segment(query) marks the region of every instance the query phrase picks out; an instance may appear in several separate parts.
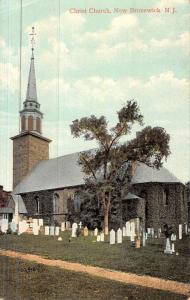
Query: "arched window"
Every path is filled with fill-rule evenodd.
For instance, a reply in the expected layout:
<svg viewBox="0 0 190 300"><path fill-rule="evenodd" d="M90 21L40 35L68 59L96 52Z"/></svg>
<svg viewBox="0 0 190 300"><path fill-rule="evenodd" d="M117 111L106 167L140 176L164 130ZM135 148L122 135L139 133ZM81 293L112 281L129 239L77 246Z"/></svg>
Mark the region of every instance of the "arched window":
<svg viewBox="0 0 190 300"><path fill-rule="evenodd" d="M35 210L36 214L39 214L40 212L40 208L39 197L37 196L35 196L35 203L36 209Z"/></svg>
<svg viewBox="0 0 190 300"><path fill-rule="evenodd" d="M39 117L37 117L36 120L36 131L40 133L41 133L41 121Z"/></svg>
<svg viewBox="0 0 190 300"><path fill-rule="evenodd" d="M28 130L31 131L33 130L33 116L29 116L28 119Z"/></svg>
<svg viewBox="0 0 190 300"><path fill-rule="evenodd" d="M170 203L168 201L169 195L169 193L167 189L164 189L163 194L163 205L166 206Z"/></svg>
<svg viewBox="0 0 190 300"><path fill-rule="evenodd" d="M26 120L25 116L22 116L21 121L21 130L24 131L26 130Z"/></svg>
<svg viewBox="0 0 190 300"><path fill-rule="evenodd" d="M54 214L58 214L59 212L59 196L56 192L53 196L53 212Z"/></svg>
<svg viewBox="0 0 190 300"><path fill-rule="evenodd" d="M74 210L77 212L79 212L81 207L81 201L80 194L78 193L76 193L74 197Z"/></svg>

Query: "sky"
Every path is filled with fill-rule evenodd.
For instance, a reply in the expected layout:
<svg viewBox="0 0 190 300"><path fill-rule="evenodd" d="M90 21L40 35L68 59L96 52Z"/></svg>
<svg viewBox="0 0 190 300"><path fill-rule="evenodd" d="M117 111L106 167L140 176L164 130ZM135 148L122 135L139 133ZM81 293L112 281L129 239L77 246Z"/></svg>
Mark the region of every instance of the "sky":
<svg viewBox="0 0 190 300"><path fill-rule="evenodd" d="M144 126L163 126L171 137L170 145L171 154L167 161L163 164L184 183L190 180L190 144L189 57L190 52L189 21L189 0L91 0L0 0L0 184L7 190L12 190L12 142L9 138L19 133L19 112L25 99L31 52L30 37L31 27L35 25L36 36L35 51L34 49L38 100L41 105L41 110L44 114L43 125L43 135L51 139L50 150L50 158L95 147L96 143L73 138L71 134L69 125L76 119L93 114L97 116L106 115L111 128L117 121L117 111L129 100L134 99L138 102L141 112L144 116ZM139 126L134 126L132 133L122 141L127 141L135 136L136 131L142 130ZM141 12L145 8L156 9L161 12ZM133 14L131 8L138 9Z"/></svg>

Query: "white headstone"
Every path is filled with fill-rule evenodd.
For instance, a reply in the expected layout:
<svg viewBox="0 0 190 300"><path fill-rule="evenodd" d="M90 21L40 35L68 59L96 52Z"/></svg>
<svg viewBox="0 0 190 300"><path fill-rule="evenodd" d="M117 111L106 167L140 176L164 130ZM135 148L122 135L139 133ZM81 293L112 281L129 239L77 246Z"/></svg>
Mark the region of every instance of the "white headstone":
<svg viewBox="0 0 190 300"><path fill-rule="evenodd" d="M62 241L62 237L58 237L58 241Z"/></svg>
<svg viewBox="0 0 190 300"><path fill-rule="evenodd" d="M122 232L123 237L127 236L126 235L126 227L123 227Z"/></svg>
<svg viewBox="0 0 190 300"><path fill-rule="evenodd" d="M62 222L61 225L61 230L62 232L65 231L66 226L64 225L66 225L65 222Z"/></svg>
<svg viewBox="0 0 190 300"><path fill-rule="evenodd" d="M73 223L72 226L72 235L70 236L75 237L76 237L76 234L78 226L77 223Z"/></svg>
<svg viewBox="0 0 190 300"><path fill-rule="evenodd" d="M97 242L100 242L101 240L101 239L100 235L97 235Z"/></svg>
<svg viewBox="0 0 190 300"><path fill-rule="evenodd" d="M53 236L54 236L55 232L55 227L54 226L50 226L50 235Z"/></svg>
<svg viewBox="0 0 190 300"><path fill-rule="evenodd" d="M117 243L122 243L122 230L119 228L117 231Z"/></svg>
<svg viewBox="0 0 190 300"><path fill-rule="evenodd" d="M115 244L115 231L112 229L110 232L110 244Z"/></svg>
<svg viewBox="0 0 190 300"><path fill-rule="evenodd" d="M56 226L55 229L55 235L58 236L59 236L60 228L61 227Z"/></svg>
<svg viewBox="0 0 190 300"><path fill-rule="evenodd" d="M188 232L188 226L185 222L184 227L185 225L185 233L187 236Z"/></svg>
<svg viewBox="0 0 190 300"><path fill-rule="evenodd" d="M172 243L172 253L175 253L175 246L173 242Z"/></svg>
<svg viewBox="0 0 190 300"><path fill-rule="evenodd" d="M13 233L17 231L17 224L14 222L16 221L12 221L10 225L11 230Z"/></svg>
<svg viewBox="0 0 190 300"><path fill-rule="evenodd" d="M98 229L96 227L94 230L94 236L97 236L98 234Z"/></svg>
<svg viewBox="0 0 190 300"><path fill-rule="evenodd" d="M176 238L176 234L172 233L171 237L171 241L176 241L177 237Z"/></svg>
<svg viewBox="0 0 190 300"><path fill-rule="evenodd" d="M32 222L33 222L33 226L38 226L38 219L33 219Z"/></svg>
<svg viewBox="0 0 190 300"><path fill-rule="evenodd" d="M80 230L82 227L82 222L80 220L79 225Z"/></svg>
<svg viewBox="0 0 190 300"><path fill-rule="evenodd" d="M24 221L19 221L18 227L18 231L20 235L21 234L27 231L27 230L29 226L27 222L25 221L27 220L22 220Z"/></svg>
<svg viewBox="0 0 190 300"><path fill-rule="evenodd" d="M179 239L182 239L182 224L179 224Z"/></svg>
<svg viewBox="0 0 190 300"><path fill-rule="evenodd" d="M8 229L8 219L2 219L1 222L1 231L4 233L6 233Z"/></svg>
<svg viewBox="0 0 190 300"><path fill-rule="evenodd" d="M71 228L71 224L68 220L66 223L66 228L67 230Z"/></svg>
<svg viewBox="0 0 190 300"><path fill-rule="evenodd" d="M161 236L161 228L158 228L158 238L162 237Z"/></svg>
<svg viewBox="0 0 190 300"><path fill-rule="evenodd" d="M35 235L39 235L39 226L35 224L34 226L33 224L33 234Z"/></svg>
<svg viewBox="0 0 190 300"><path fill-rule="evenodd" d="M146 235L145 231L143 231L142 238L142 246L146 246Z"/></svg>
<svg viewBox="0 0 190 300"><path fill-rule="evenodd" d="M104 242L104 235L103 231L100 235L100 241L103 242Z"/></svg>
<svg viewBox="0 0 190 300"><path fill-rule="evenodd" d="M147 232L149 236L151 233L151 228L147 228Z"/></svg>
<svg viewBox="0 0 190 300"><path fill-rule="evenodd" d="M39 224L38 222L39 226L43 226L43 219L39 219Z"/></svg>
<svg viewBox="0 0 190 300"><path fill-rule="evenodd" d="M166 246L164 252L166 254L172 254L172 251L169 238L167 238L166 241Z"/></svg>
<svg viewBox="0 0 190 300"><path fill-rule="evenodd" d="M154 238L154 228L151 228L151 237Z"/></svg>
<svg viewBox="0 0 190 300"><path fill-rule="evenodd" d="M49 235L50 234L50 230L49 226L45 226L45 235Z"/></svg>

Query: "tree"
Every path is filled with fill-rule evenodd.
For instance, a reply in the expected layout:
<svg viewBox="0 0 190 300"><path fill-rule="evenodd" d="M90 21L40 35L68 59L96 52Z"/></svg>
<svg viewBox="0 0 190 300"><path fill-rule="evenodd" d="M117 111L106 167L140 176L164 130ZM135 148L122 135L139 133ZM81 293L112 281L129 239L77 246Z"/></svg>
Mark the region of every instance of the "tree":
<svg viewBox="0 0 190 300"><path fill-rule="evenodd" d="M133 175L137 162L142 162L152 167L161 168L163 158L167 159L168 155L170 154L169 145L170 137L162 127L146 127L131 141L123 143L119 143L122 137L127 135L131 132L132 126L136 123L142 126L143 124L143 117L140 112L137 102L133 100L131 100L117 112L118 118L117 124L109 130L108 127L108 123L104 115L98 118L94 115L74 120L70 126L72 135L77 138L83 136L86 141L96 140L99 146L94 150L82 152L79 157L79 162L86 177L86 186L94 192L97 200L102 204L104 219L104 230L105 234L108 234L108 226L109 214L111 207L115 192L128 183Z"/></svg>

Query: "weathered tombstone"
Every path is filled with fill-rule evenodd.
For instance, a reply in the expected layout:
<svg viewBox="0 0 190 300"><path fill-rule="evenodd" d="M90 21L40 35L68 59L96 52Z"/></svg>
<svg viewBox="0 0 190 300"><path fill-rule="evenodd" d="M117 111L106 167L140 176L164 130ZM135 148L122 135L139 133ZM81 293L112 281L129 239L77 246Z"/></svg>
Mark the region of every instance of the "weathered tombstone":
<svg viewBox="0 0 190 300"><path fill-rule="evenodd" d="M154 228L151 228L151 237L154 238Z"/></svg>
<svg viewBox="0 0 190 300"><path fill-rule="evenodd" d="M62 241L62 237L58 237L58 241Z"/></svg>
<svg viewBox="0 0 190 300"><path fill-rule="evenodd" d="M60 228L61 227L57 226L55 228L55 235L58 236L59 236Z"/></svg>
<svg viewBox="0 0 190 300"><path fill-rule="evenodd" d="M33 219L32 222L33 222L33 226L38 226L38 219Z"/></svg>
<svg viewBox="0 0 190 300"><path fill-rule="evenodd" d="M66 225L65 227L65 222L62 222L61 225L61 230L62 232L65 231Z"/></svg>
<svg viewBox="0 0 190 300"><path fill-rule="evenodd" d="M172 254L172 251L170 243L170 239L168 238L166 238L166 244L164 252L166 254Z"/></svg>
<svg viewBox="0 0 190 300"><path fill-rule="evenodd" d="M97 235L97 242L100 242L101 240L100 235Z"/></svg>
<svg viewBox="0 0 190 300"><path fill-rule="evenodd" d="M158 228L158 238L162 237L161 236L161 228Z"/></svg>
<svg viewBox="0 0 190 300"><path fill-rule="evenodd" d="M179 239L182 239L182 224L179 224Z"/></svg>
<svg viewBox="0 0 190 300"><path fill-rule="evenodd" d="M20 235L21 234L27 231L27 230L29 226L27 222L25 221L27 220L22 220L24 221L19 221L18 227L18 231Z"/></svg>
<svg viewBox="0 0 190 300"><path fill-rule="evenodd" d="M172 243L172 250L171 248L173 254L174 252L175 254L175 245L173 241Z"/></svg>
<svg viewBox="0 0 190 300"><path fill-rule="evenodd" d="M142 246L146 246L146 235L145 231L143 231L142 238Z"/></svg>
<svg viewBox="0 0 190 300"><path fill-rule="evenodd" d="M76 234L78 226L77 223L73 223L72 226L72 235L70 236L74 237L78 236Z"/></svg>
<svg viewBox="0 0 190 300"><path fill-rule="evenodd" d="M115 244L115 231L112 229L110 232L110 244Z"/></svg>
<svg viewBox="0 0 190 300"><path fill-rule="evenodd" d="M50 226L50 236L54 236L55 232L55 227L54 226Z"/></svg>
<svg viewBox="0 0 190 300"><path fill-rule="evenodd" d="M100 241L103 242L104 242L104 235L103 231L100 235Z"/></svg>
<svg viewBox="0 0 190 300"><path fill-rule="evenodd" d="M85 238L86 237L88 236L88 228L85 226L83 230L83 234Z"/></svg>
<svg viewBox="0 0 190 300"><path fill-rule="evenodd" d="M176 241L177 237L176 238L176 234L172 233L171 237L171 241Z"/></svg>
<svg viewBox="0 0 190 300"><path fill-rule="evenodd" d="M17 225L13 220L10 224L11 231L14 233L17 231Z"/></svg>
<svg viewBox="0 0 190 300"><path fill-rule="evenodd" d="M117 243L122 243L122 230L119 228L117 231Z"/></svg>
<svg viewBox="0 0 190 300"><path fill-rule="evenodd" d="M8 229L8 219L2 219L1 222L1 231L4 233L6 233Z"/></svg>
<svg viewBox="0 0 190 300"><path fill-rule="evenodd" d="M34 226L33 224L33 234L35 235L39 235L39 226L35 224Z"/></svg>
<svg viewBox="0 0 190 300"><path fill-rule="evenodd" d="M68 221L66 221L66 230L69 230L71 227L71 223Z"/></svg>
<svg viewBox="0 0 190 300"><path fill-rule="evenodd" d="M123 237L127 236L126 235L126 227L123 227L122 232Z"/></svg>
<svg viewBox="0 0 190 300"><path fill-rule="evenodd" d="M39 226L43 226L43 219L39 219L38 224Z"/></svg>
<svg viewBox="0 0 190 300"><path fill-rule="evenodd" d="M50 234L50 230L49 226L45 226L45 235L49 235Z"/></svg>
<svg viewBox="0 0 190 300"><path fill-rule="evenodd" d="M79 225L80 230L82 227L82 222L80 220Z"/></svg>
<svg viewBox="0 0 190 300"><path fill-rule="evenodd" d="M97 236L98 234L98 229L96 227L94 230L94 236Z"/></svg>

